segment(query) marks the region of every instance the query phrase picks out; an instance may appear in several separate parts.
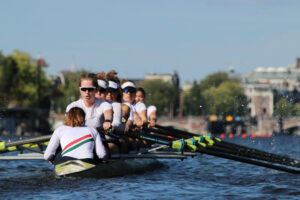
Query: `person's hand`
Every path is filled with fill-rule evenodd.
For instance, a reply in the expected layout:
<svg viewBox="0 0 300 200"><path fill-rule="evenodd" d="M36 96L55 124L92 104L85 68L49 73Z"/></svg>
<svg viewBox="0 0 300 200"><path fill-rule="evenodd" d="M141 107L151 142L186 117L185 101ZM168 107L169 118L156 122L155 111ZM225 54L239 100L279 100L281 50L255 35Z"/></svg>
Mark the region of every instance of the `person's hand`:
<svg viewBox="0 0 300 200"><path fill-rule="evenodd" d="M155 127L156 123L156 121L154 120L150 120L149 124L148 122L148 127L151 128L151 127Z"/></svg>
<svg viewBox="0 0 300 200"><path fill-rule="evenodd" d="M55 163L53 161L49 161L49 164L53 165L51 164Z"/></svg>
<svg viewBox="0 0 300 200"><path fill-rule="evenodd" d="M143 121L141 120L136 120L136 126L140 128L144 127L143 126Z"/></svg>
<svg viewBox="0 0 300 200"><path fill-rule="evenodd" d="M111 122L104 122L103 124L103 128L106 132L107 131L111 128L111 125L112 127Z"/></svg>
<svg viewBox="0 0 300 200"><path fill-rule="evenodd" d="M125 132L128 132L130 128L129 124L126 124L125 127Z"/></svg>

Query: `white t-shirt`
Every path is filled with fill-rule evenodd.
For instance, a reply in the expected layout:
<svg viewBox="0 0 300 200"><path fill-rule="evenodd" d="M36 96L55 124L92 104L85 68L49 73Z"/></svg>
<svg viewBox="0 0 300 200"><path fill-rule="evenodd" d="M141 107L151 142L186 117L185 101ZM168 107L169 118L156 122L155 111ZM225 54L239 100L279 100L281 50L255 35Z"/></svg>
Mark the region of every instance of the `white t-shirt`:
<svg viewBox="0 0 300 200"><path fill-rule="evenodd" d="M113 117L112 126L117 129L121 125L122 121L122 107L121 103L114 101L107 101L112 105L113 111Z"/></svg>
<svg viewBox="0 0 300 200"><path fill-rule="evenodd" d="M67 113L71 108L76 107L78 107L84 110L86 116L85 117L85 124L88 126L95 128L102 126L104 117L103 116L105 111L110 110L112 110L112 105L109 103L105 101L98 99L96 99L94 105L90 107L87 107L84 103L82 99L80 99L78 100L73 102L67 106L66 111Z"/></svg>
<svg viewBox="0 0 300 200"><path fill-rule="evenodd" d="M61 145L62 151L62 156L67 156L72 157L77 159L94 158L93 150L95 148L98 158L103 158L106 154L105 149L101 140L98 132L94 128L86 126L82 127L73 127L62 125L55 130L50 140L46 150L44 154L44 160L51 160L54 156L58 147Z"/></svg>
<svg viewBox="0 0 300 200"><path fill-rule="evenodd" d="M134 120L133 115L134 111L135 113L136 111L133 105L132 105L128 102L127 101L123 101L123 105L124 104L128 106L129 106L130 110L130 114L128 120L131 120L133 123Z"/></svg>
<svg viewBox="0 0 300 200"><path fill-rule="evenodd" d="M145 104L141 102L137 102L134 106L135 109L138 114L140 114L140 112L144 111L142 110L147 110L147 108Z"/></svg>
<svg viewBox="0 0 300 200"><path fill-rule="evenodd" d="M152 105L151 105L147 107L147 118L149 122L150 120L150 116L152 112L157 110L156 106Z"/></svg>

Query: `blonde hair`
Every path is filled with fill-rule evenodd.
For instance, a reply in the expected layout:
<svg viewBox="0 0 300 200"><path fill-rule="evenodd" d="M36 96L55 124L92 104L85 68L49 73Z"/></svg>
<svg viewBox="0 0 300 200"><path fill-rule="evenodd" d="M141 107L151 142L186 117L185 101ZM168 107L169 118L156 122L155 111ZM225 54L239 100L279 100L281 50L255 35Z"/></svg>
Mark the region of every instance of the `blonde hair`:
<svg viewBox="0 0 300 200"><path fill-rule="evenodd" d="M106 74L106 78L108 81L112 81L118 83L116 84L120 84L120 81L118 77L117 76L117 72L115 70L111 70Z"/></svg>
<svg viewBox="0 0 300 200"><path fill-rule="evenodd" d="M97 79L98 79L102 80L107 81L105 73L103 71L101 72L96 75Z"/></svg>
<svg viewBox="0 0 300 200"><path fill-rule="evenodd" d="M64 122L64 125L73 127L84 126L85 120L85 113L81 108L77 107L72 107L68 112L66 118Z"/></svg>

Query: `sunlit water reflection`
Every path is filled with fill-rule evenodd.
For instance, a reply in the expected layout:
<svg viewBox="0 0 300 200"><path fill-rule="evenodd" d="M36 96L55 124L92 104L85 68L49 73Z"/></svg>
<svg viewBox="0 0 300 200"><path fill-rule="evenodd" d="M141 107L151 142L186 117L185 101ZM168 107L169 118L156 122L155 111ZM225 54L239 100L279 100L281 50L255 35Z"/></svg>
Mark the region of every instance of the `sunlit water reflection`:
<svg viewBox="0 0 300 200"><path fill-rule="evenodd" d="M163 167L152 171L147 171L142 174L136 174L119 177L103 179L79 178L68 178L58 179L54 177L52 167L46 161L0 161L0 191L1 199L77 199L81 198L90 199L191 199L300 199L300 176L256 166L246 164L205 155L201 155L183 161L175 160L162 160ZM274 153L285 155L295 158L300 159L300 137L292 136L277 136L270 138L260 138L250 139L234 138L228 141L260 149Z"/></svg>

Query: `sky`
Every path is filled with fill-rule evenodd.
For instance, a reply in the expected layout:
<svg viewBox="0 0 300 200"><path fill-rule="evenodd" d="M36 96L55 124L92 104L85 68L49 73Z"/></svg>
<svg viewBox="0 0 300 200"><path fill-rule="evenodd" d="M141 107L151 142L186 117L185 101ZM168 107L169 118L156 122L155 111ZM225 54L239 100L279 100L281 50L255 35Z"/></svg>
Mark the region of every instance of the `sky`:
<svg viewBox="0 0 300 200"><path fill-rule="evenodd" d="M93 72L108 71L114 68L122 78L141 78L150 73L165 74L177 71L182 82L187 81L200 80L209 74L221 71L227 71L229 66L233 66L237 73L249 73L259 66L267 67L271 66L276 67L287 66L296 62L296 58L300 56L300 1L292 0L133 0L109 0L105 1L97 0L53 0L49 1L31 0L22 1L12 0L0 0L0 50L5 55L12 54L15 48L28 53L35 59L39 55L45 59L48 64L46 70L48 75L64 70L70 70L73 62L77 69L85 69Z"/></svg>

